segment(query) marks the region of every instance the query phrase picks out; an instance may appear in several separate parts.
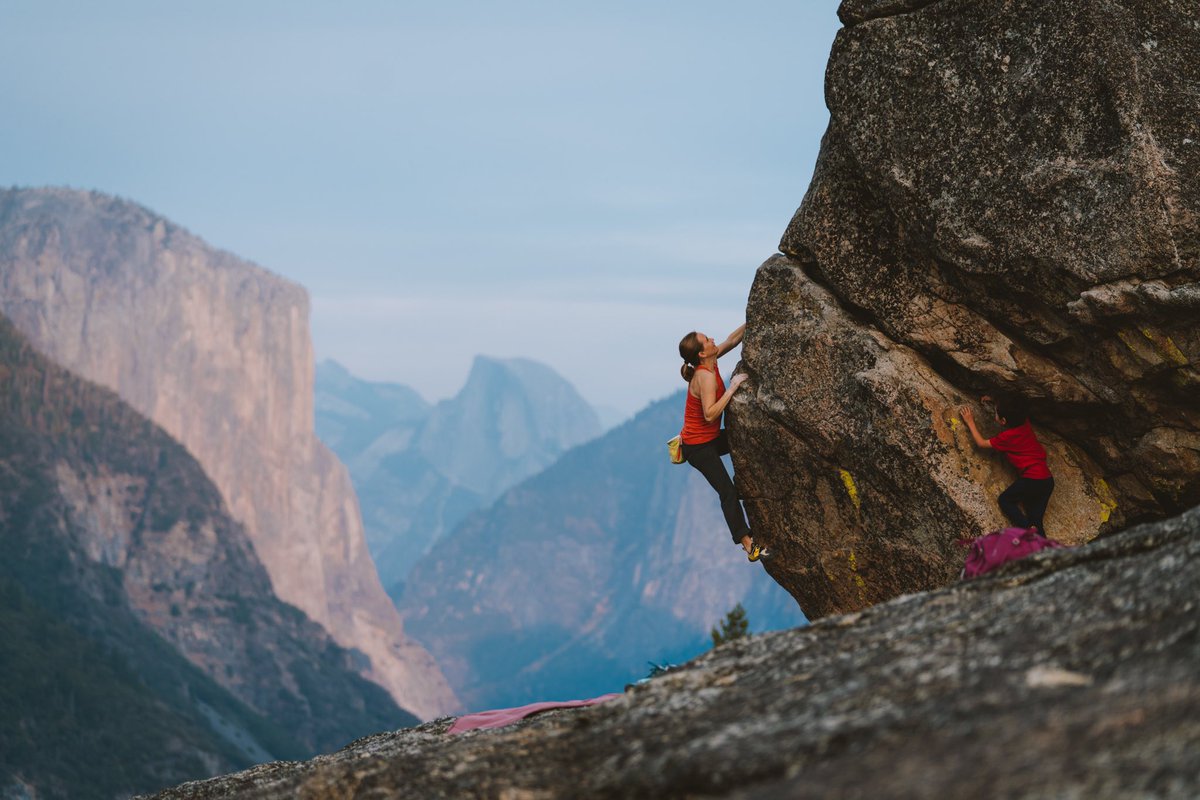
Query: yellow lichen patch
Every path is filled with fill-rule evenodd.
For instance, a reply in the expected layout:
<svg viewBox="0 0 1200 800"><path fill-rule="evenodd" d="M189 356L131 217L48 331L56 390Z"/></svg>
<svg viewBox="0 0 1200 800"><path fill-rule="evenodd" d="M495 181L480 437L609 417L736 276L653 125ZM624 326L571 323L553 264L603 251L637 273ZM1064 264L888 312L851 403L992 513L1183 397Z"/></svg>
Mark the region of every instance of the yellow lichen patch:
<svg viewBox="0 0 1200 800"><path fill-rule="evenodd" d="M1166 362L1161 347L1156 339L1157 334L1149 328L1129 328L1116 331L1118 336L1128 349L1141 362L1145 365L1156 367Z"/></svg>
<svg viewBox="0 0 1200 800"><path fill-rule="evenodd" d="M1183 352L1178 347L1169 336L1164 336L1163 340L1164 348L1164 354L1174 363L1180 366L1186 366L1190 364L1189 360Z"/></svg>
<svg viewBox="0 0 1200 800"><path fill-rule="evenodd" d="M1100 503L1100 518L1101 524L1108 522L1113 511L1115 511L1118 505L1116 500L1107 482L1102 478L1096 478L1094 482L1094 488Z"/></svg>
<svg viewBox="0 0 1200 800"><path fill-rule="evenodd" d="M848 562L854 582L859 591L860 599L865 605L866 601L866 583L858 571L857 561L854 551L850 549L848 558Z"/></svg>
<svg viewBox="0 0 1200 800"><path fill-rule="evenodd" d="M1119 329L1117 333L1118 338L1125 344L1128 349L1136 355L1139 354L1139 348L1136 342L1127 330Z"/></svg>
<svg viewBox="0 0 1200 800"><path fill-rule="evenodd" d="M1144 327L1139 329L1144 337L1152 343L1157 351L1167 360L1178 366L1185 366L1191 363L1169 336L1164 335L1152 329Z"/></svg>
<svg viewBox="0 0 1200 800"><path fill-rule="evenodd" d="M952 431L956 432L960 426L959 419L955 416L951 416L949 419L949 423Z"/></svg>
<svg viewBox="0 0 1200 800"><path fill-rule="evenodd" d="M857 488L850 473L844 469L839 469L840 476L847 493L856 509L860 509L860 500Z"/></svg>

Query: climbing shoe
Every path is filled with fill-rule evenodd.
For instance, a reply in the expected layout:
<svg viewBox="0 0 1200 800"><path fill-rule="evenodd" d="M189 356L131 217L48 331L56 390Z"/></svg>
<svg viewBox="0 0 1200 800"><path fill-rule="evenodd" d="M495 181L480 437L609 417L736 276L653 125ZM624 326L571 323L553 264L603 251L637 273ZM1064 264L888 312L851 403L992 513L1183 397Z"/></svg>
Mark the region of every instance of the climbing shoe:
<svg viewBox="0 0 1200 800"><path fill-rule="evenodd" d="M760 547L757 543L752 543L751 549L747 555L748 561L753 562L759 561L761 559L768 558L771 554L770 550L765 547Z"/></svg>

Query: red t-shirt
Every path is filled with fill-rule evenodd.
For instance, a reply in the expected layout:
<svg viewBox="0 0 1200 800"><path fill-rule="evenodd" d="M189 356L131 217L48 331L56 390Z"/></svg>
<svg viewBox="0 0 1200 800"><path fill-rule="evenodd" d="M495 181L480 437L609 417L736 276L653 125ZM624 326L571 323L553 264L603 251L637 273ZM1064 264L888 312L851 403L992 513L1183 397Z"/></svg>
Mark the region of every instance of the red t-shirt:
<svg viewBox="0 0 1200 800"><path fill-rule="evenodd" d="M1046 463L1046 452L1038 440L1028 420L1021 425L1007 429L988 440L994 449L1005 454L1013 465L1018 469L1021 477L1031 479L1046 479L1052 477Z"/></svg>
<svg viewBox="0 0 1200 800"><path fill-rule="evenodd" d="M681 432L682 436L682 442L689 445L702 444L717 438L721 429L721 416L710 423L705 421L702 406L701 400L690 392L690 386L685 405L684 424ZM725 391L725 386L718 368L714 364L712 371L716 378L717 384L714 402L722 397ZM704 365L698 365L696 369L709 369Z"/></svg>

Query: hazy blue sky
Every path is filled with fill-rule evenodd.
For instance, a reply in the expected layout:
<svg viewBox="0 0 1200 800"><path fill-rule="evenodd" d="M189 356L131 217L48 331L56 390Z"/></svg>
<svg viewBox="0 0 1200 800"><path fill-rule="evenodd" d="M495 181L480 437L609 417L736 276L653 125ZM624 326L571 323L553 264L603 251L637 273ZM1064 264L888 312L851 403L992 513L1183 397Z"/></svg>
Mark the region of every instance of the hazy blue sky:
<svg viewBox="0 0 1200 800"><path fill-rule="evenodd" d="M333 357L364 378L406 382L433 401L457 391L475 354L534 357L558 369L594 403L629 411L680 387L677 339L693 327L720 336L740 322L756 267L773 252L808 183L827 118L822 91L824 66L838 25L834 0L775 2L369 2L76 2L0 0L0 184L66 185L117 194L148 206L209 241L304 285L313 297L312 328L318 358Z"/></svg>

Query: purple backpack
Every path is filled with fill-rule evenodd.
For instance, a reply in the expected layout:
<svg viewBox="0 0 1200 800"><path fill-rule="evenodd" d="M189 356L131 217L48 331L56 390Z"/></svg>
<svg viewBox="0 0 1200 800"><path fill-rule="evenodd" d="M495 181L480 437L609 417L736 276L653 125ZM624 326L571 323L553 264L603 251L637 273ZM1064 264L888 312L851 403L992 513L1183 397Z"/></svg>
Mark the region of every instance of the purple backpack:
<svg viewBox="0 0 1200 800"><path fill-rule="evenodd" d="M961 575L962 579L974 578L994 570L1003 565L1044 549L1063 547L1059 542L1049 539L1039 533L1036 528L1025 529L1010 527L980 537L969 543L969 549Z"/></svg>

